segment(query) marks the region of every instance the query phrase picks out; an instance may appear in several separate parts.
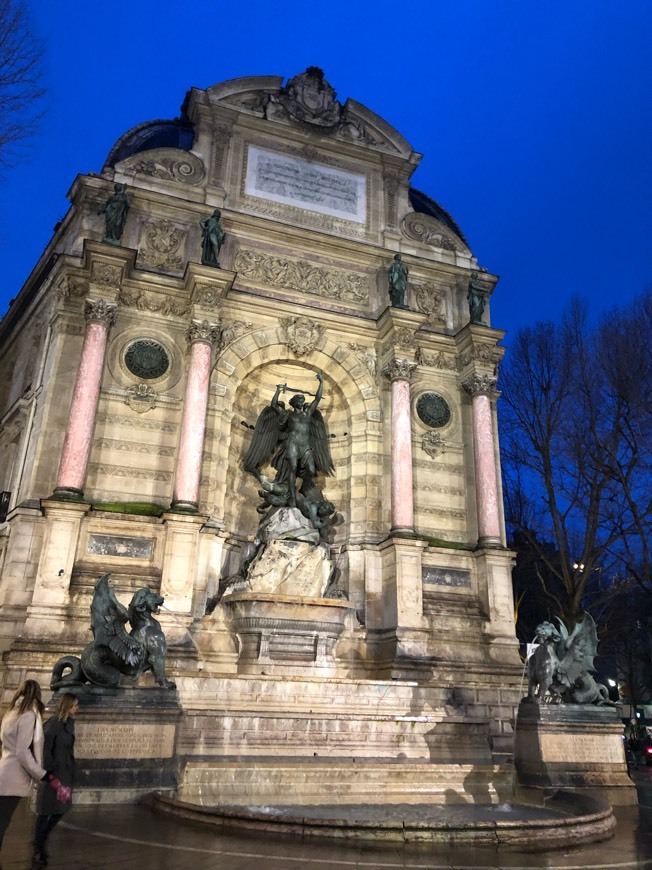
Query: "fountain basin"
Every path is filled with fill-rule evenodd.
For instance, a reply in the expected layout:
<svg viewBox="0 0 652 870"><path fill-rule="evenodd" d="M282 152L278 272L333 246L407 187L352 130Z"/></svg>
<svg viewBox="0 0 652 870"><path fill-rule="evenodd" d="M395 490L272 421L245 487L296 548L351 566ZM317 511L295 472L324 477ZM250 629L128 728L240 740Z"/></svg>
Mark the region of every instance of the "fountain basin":
<svg viewBox="0 0 652 870"><path fill-rule="evenodd" d="M499 805L464 803L450 805L416 804L368 804L245 806L223 805L205 806L158 794L151 796L152 805L159 811L228 829L233 828L278 834L398 842L428 842L453 846L467 845L508 848L536 852L610 839L615 832L616 822L610 805L600 798L559 791L540 804L520 802Z"/></svg>

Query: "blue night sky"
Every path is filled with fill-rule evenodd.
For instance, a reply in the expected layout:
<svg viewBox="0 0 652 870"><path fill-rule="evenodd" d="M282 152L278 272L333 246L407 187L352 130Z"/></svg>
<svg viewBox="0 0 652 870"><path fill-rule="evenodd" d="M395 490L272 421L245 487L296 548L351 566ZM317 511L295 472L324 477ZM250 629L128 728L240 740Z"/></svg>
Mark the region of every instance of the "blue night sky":
<svg viewBox="0 0 652 870"><path fill-rule="evenodd" d="M383 116L424 156L412 182L448 210L461 227L481 265L501 276L492 304L493 326L511 331L540 319L557 319L573 293L592 298L596 314L629 300L652 282L650 207L652 200L652 66L650 59L652 4L647 0L417 0L405 4L333 0L327 3L209 2L180 3L169 0L60 0L56 3L31 0L35 28L46 44L48 111L39 133L0 183L0 312L19 291L51 235L53 225L67 210L66 194L77 173L99 172L110 147L124 131L145 120L177 116L187 89L247 75L294 75L310 65L321 66L342 103L350 96Z"/></svg>

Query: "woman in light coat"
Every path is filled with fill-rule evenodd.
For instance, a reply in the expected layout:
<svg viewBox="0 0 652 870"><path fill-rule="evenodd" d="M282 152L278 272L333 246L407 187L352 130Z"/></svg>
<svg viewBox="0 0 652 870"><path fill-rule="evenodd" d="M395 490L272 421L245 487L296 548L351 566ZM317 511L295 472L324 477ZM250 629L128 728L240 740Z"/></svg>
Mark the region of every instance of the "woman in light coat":
<svg viewBox="0 0 652 870"><path fill-rule="evenodd" d="M41 688L35 680L27 680L16 692L0 726L0 738L2 742L2 755L0 761L0 847L5 832L21 797L29 796L36 782L45 778L48 774L42 764L44 740L42 717L44 706L41 700Z"/></svg>

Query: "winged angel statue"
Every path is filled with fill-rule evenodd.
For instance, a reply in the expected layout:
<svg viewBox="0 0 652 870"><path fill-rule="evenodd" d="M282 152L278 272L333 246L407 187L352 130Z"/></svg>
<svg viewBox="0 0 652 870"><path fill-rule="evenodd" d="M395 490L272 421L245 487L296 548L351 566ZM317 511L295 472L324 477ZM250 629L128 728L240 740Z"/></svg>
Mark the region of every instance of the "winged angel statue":
<svg viewBox="0 0 652 870"><path fill-rule="evenodd" d="M50 687L56 689L83 685L88 682L95 686L108 687L119 687L122 675L137 678L145 671L151 670L157 683L163 688L174 689L176 684L166 679L165 668L166 641L159 623L153 616L164 602L164 598L146 588L139 589L133 596L128 608L124 607L117 599L109 583L110 574L104 574L96 585L91 606L91 630L94 638L83 650L80 658L71 655L60 658L54 665ZM128 621L132 627L129 633L124 626Z"/></svg>
<svg viewBox="0 0 652 870"><path fill-rule="evenodd" d="M264 503L258 507L259 513L266 514L270 508L281 507L298 508L324 539L328 539L331 527L336 521L335 506L323 496L314 479L318 471L329 476L334 470L325 422L318 407L323 395L323 375L320 371L317 375L319 386L311 403L307 405L304 393L282 384L277 385L271 404L264 408L257 420L250 445L243 461L244 470L255 476L262 488L259 493ZM260 471L270 461L277 475L271 480ZM289 401L289 410L279 398L281 392L294 392ZM297 488L298 478L302 484Z"/></svg>
<svg viewBox="0 0 652 870"><path fill-rule="evenodd" d="M559 631L551 622L543 622L536 629L535 641L539 645L528 661L528 674L529 682L527 700L536 703L546 702L559 703L610 705L607 687L596 682L590 672L595 672L594 661L597 650L597 632L593 618L585 612L570 634L562 621L558 618Z"/></svg>

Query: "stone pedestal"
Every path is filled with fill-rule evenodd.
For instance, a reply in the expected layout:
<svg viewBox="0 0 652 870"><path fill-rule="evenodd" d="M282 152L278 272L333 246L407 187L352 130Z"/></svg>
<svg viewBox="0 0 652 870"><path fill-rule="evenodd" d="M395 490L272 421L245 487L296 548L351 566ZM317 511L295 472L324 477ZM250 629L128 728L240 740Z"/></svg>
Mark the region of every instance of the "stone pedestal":
<svg viewBox="0 0 652 870"><path fill-rule="evenodd" d="M89 688L77 691L80 707L76 720L76 737L75 750L78 772L75 800L80 803L116 803L131 802L154 790L174 790L177 785L177 764L175 753L177 730L182 711L177 692L158 688L125 688L109 689ZM58 695L54 695L50 705L54 705Z"/></svg>
<svg viewBox="0 0 652 870"><path fill-rule="evenodd" d="M637 803L636 788L627 773L623 739L623 726L614 708L585 705L540 705L521 702L517 717L515 736L514 761L519 783L522 787L544 790L565 789L588 794L598 793L614 805L633 805Z"/></svg>
<svg viewBox="0 0 652 870"><path fill-rule="evenodd" d="M328 599L251 593L247 594L234 594L224 598L232 633L237 636L239 643L238 674L301 674L327 676L335 674L335 646L343 630L346 618L355 608L347 601Z"/></svg>

